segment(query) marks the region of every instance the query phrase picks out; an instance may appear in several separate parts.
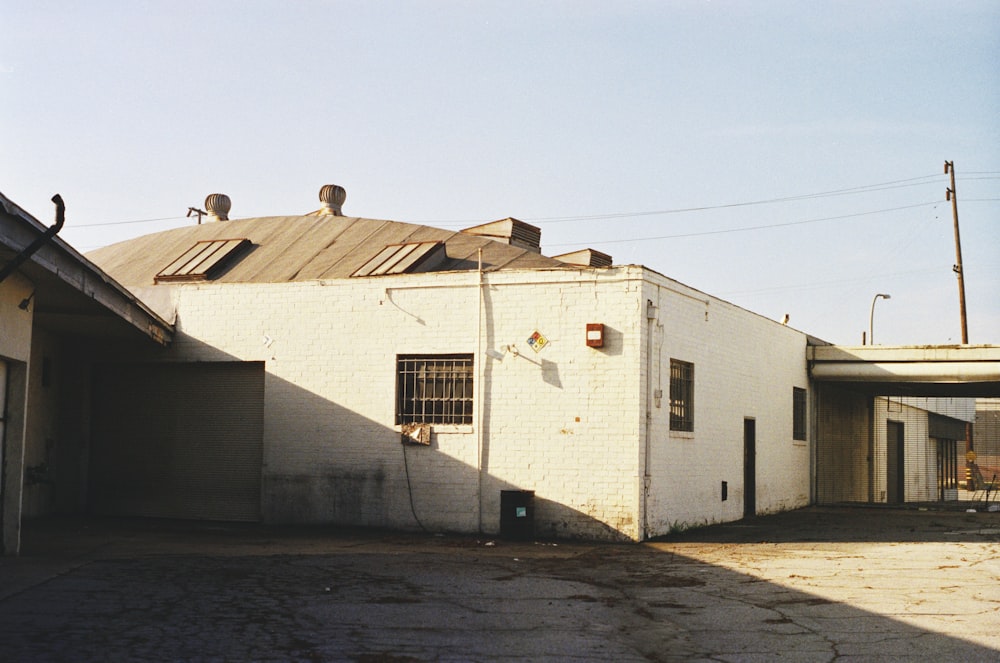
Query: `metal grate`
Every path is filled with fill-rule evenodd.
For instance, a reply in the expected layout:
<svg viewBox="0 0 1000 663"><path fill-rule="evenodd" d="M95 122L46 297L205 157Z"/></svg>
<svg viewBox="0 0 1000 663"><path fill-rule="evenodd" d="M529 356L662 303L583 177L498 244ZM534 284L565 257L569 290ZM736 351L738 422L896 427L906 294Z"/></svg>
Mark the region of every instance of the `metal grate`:
<svg viewBox="0 0 1000 663"><path fill-rule="evenodd" d="M670 364L670 430L692 432L693 430L694 363L671 359Z"/></svg>
<svg viewBox="0 0 1000 663"><path fill-rule="evenodd" d="M474 374L473 354L457 354L453 355L397 355L397 403L396 424L420 423L441 424L471 424L473 420Z"/></svg>

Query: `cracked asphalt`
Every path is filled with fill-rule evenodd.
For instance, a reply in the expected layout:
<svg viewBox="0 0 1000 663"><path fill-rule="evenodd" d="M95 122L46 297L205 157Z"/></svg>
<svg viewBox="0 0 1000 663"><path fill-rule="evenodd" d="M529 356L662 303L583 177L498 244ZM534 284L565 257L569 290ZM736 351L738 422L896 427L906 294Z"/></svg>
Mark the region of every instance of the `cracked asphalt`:
<svg viewBox="0 0 1000 663"><path fill-rule="evenodd" d="M137 520L49 519L26 523L22 557L0 559L0 660L7 661L631 661L830 661L927 660L1000 661L1000 513L838 508L813 508L700 529L641 545L561 542L509 542L483 538L349 530Z"/></svg>

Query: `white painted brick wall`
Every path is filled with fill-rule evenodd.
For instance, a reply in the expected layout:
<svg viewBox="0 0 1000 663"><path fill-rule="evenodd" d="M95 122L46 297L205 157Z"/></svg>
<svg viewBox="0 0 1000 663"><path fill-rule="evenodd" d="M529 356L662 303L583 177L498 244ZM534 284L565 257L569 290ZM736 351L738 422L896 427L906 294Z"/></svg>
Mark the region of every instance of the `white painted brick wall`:
<svg viewBox="0 0 1000 663"><path fill-rule="evenodd" d="M663 390L661 407L651 406L651 482L648 519L650 536L666 533L672 528L740 519L743 515L743 426L745 416L756 421L756 513L776 512L809 504L809 444L793 440L792 387L809 388L805 357L806 335L655 274L646 285L644 296L658 306L651 365L653 388ZM677 433L669 430L670 358L694 363L694 433ZM728 482L728 500L722 501L722 481Z"/></svg>
<svg viewBox="0 0 1000 663"><path fill-rule="evenodd" d="M558 270L490 273L483 291L482 356L477 351L479 296L476 273L413 275L372 279L265 285L219 284L181 287L178 302L178 332L174 360L264 360L266 364L264 515L272 521L337 522L405 528L417 526L412 511L427 528L466 531L499 531L501 489L535 490L536 530L541 535L629 538L638 537L638 441L641 430L638 342L642 333L633 273L627 270ZM395 354L466 352L486 358L477 369L484 393L482 417L483 443L482 513L478 508L479 425L436 428L431 448L401 446L395 422ZM610 345L600 351L585 346L585 326L589 321L607 324ZM536 329L548 338L549 345L536 354L526 342Z"/></svg>
<svg viewBox="0 0 1000 663"><path fill-rule="evenodd" d="M808 503L808 445L792 442L792 386L806 387L803 334L682 286L638 266L595 270L507 271L487 274L481 293L477 273L442 273L301 283L184 285L178 288L178 333L169 359L265 361L264 516L269 521L346 523L401 528L417 528L417 519L431 530L498 532L501 489L534 490L537 534L635 540L643 535L643 477L646 388L663 389L662 407L651 409L652 482L648 509L651 536L668 530L672 524L731 520L742 516L742 417L757 417L757 499L760 512L790 508ZM436 427L431 447L402 447L395 421L395 354L476 353L478 386L483 394L474 426ZM695 435L683 439L669 433L669 358L695 362ZM659 305L653 339L652 384L647 386L647 298ZM596 350L585 345L585 325L594 321L606 325L606 347ZM549 345L536 354L526 342L535 329L549 339ZM720 480L729 480L729 500L719 500Z"/></svg>

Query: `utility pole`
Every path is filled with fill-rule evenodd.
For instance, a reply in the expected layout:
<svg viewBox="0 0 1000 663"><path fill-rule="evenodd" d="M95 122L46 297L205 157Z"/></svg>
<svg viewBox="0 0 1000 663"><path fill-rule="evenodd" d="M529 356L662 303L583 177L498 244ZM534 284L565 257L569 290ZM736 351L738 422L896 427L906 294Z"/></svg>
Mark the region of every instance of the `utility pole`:
<svg viewBox="0 0 1000 663"><path fill-rule="evenodd" d="M954 166L952 161L944 161L944 174L950 174L950 187L946 191L946 200L950 200L952 204L956 253L956 263L953 267L953 271L957 274L958 282L962 341L963 345L968 344L968 339L964 275L962 259L959 227L957 198Z"/></svg>

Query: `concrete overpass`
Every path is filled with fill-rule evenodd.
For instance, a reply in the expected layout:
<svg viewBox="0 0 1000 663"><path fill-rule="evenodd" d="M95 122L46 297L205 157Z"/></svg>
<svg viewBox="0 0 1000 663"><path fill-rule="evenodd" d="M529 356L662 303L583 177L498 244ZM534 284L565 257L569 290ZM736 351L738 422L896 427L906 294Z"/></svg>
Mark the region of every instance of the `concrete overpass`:
<svg viewBox="0 0 1000 663"><path fill-rule="evenodd" d="M845 346L829 345L812 345L807 348L809 374L814 381L834 383L875 395L898 396L976 397L1000 397L1000 345Z"/></svg>

